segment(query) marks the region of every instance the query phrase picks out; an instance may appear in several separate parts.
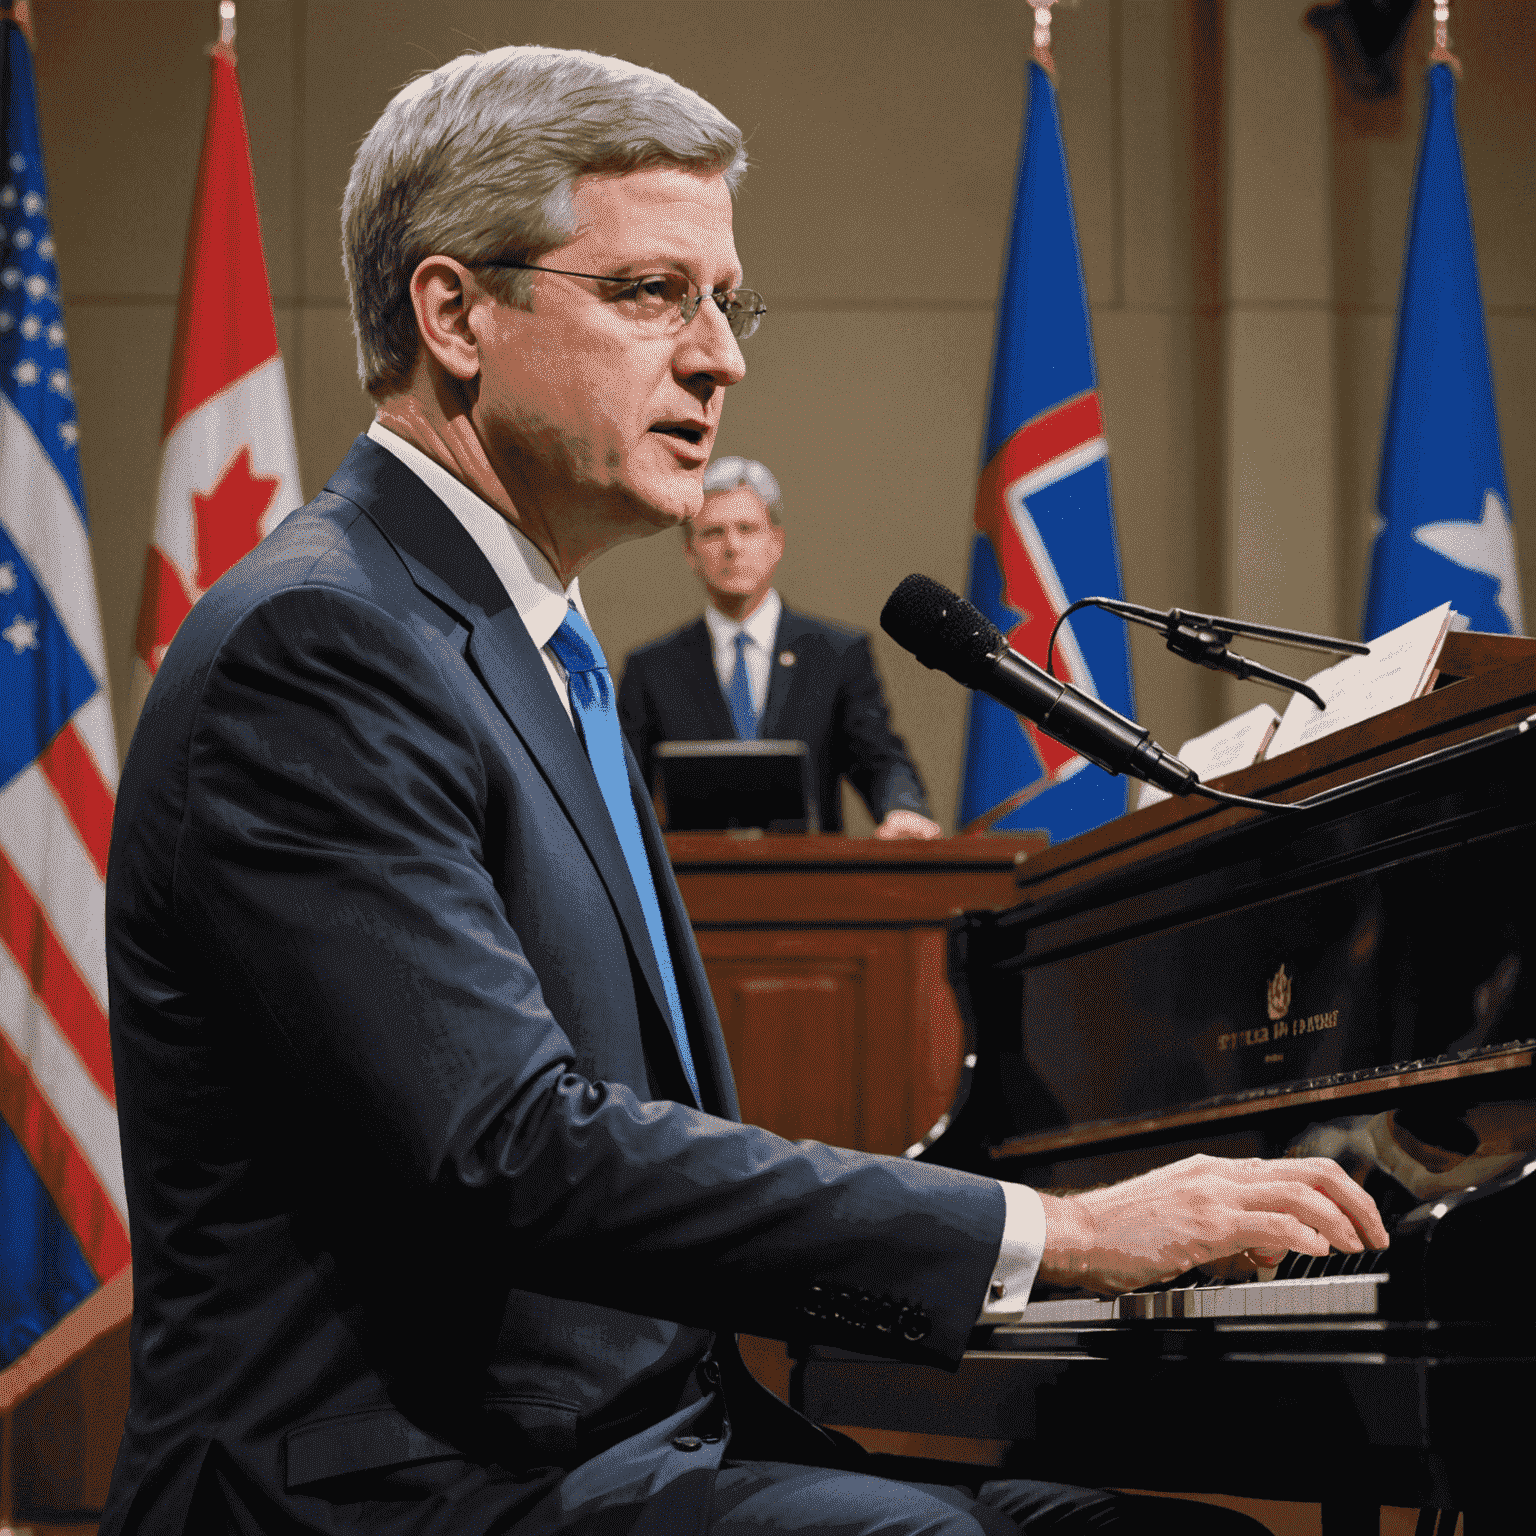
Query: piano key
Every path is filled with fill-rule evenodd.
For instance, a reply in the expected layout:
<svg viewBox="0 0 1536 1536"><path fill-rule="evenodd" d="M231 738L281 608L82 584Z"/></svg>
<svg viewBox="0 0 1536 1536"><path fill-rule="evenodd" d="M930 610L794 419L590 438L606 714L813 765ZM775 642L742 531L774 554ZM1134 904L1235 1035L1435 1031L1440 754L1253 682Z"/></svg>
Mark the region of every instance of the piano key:
<svg viewBox="0 0 1536 1536"><path fill-rule="evenodd" d="M1115 1298L1067 1298L1028 1303L1021 1313L1020 1324L1034 1325L1107 1324L1118 1321L1179 1321L1201 1319L1275 1318L1320 1315L1376 1315L1379 1310L1379 1289L1390 1277L1384 1272L1297 1277L1267 1281L1224 1283L1198 1282L1162 1290L1134 1292Z"/></svg>
<svg viewBox="0 0 1536 1536"><path fill-rule="evenodd" d="M1028 1303L1023 1310L1022 1319L1031 1323L1107 1323L1115 1319L1115 1298L1064 1298Z"/></svg>

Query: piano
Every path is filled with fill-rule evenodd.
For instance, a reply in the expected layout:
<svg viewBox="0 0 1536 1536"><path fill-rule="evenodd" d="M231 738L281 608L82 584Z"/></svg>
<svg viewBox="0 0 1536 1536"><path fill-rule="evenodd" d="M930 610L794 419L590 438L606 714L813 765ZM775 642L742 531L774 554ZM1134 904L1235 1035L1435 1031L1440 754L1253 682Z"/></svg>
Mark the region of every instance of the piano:
<svg viewBox="0 0 1536 1536"><path fill-rule="evenodd" d="M1015 1324L977 1332L957 1374L825 1349L799 1350L792 1385L798 1404L820 1422L1008 1442L1005 1465L1016 1473L1110 1486L1321 1503L1327 1536L1378 1530L1382 1504L1422 1509L1419 1532L1450 1531L1460 1510L1468 1533L1530 1529L1536 1340L1536 641L1465 633L1447 638L1436 689L1410 704L1222 780L1222 788L1305 807L1271 814L1188 798L1161 802L1022 862L1017 906L957 917L949 935L950 971L969 1039L954 1106L908 1155L1061 1191L1117 1180L1195 1152L1234 1156L1322 1153L1339 1159L1375 1197L1394 1240L1382 1255L1291 1256L1272 1274L1187 1275L1167 1286L1115 1298L1040 1292Z"/></svg>

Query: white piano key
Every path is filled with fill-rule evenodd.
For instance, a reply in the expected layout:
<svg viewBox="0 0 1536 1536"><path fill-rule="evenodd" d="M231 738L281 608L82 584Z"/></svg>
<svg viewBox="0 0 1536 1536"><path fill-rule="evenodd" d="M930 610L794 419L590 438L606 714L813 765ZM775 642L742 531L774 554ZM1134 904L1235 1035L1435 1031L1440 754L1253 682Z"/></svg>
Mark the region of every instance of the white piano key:
<svg viewBox="0 0 1536 1536"><path fill-rule="evenodd" d="M1063 1298L1027 1303L1021 1314L1021 1322L1046 1324L1051 1323L1091 1323L1112 1321L1114 1315L1113 1302L1107 1299L1091 1298Z"/></svg>
<svg viewBox="0 0 1536 1536"><path fill-rule="evenodd" d="M1200 1319L1275 1318L1311 1316L1372 1315L1378 1314L1380 1288L1390 1277L1381 1272L1227 1284L1182 1286L1162 1291L1132 1292L1114 1299L1070 1298L1028 1303L1019 1322L1036 1325L1101 1324L1130 1320L1173 1322Z"/></svg>

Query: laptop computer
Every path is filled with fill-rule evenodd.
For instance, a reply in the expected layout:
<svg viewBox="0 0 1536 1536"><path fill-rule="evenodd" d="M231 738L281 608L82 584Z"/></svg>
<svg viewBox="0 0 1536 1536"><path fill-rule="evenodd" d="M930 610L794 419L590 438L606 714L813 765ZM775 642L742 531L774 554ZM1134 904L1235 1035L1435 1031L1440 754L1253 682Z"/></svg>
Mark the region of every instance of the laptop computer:
<svg viewBox="0 0 1536 1536"><path fill-rule="evenodd" d="M819 831L808 748L804 742L785 740L662 741L656 748L656 785L662 822L668 831L718 831L755 828L776 832Z"/></svg>

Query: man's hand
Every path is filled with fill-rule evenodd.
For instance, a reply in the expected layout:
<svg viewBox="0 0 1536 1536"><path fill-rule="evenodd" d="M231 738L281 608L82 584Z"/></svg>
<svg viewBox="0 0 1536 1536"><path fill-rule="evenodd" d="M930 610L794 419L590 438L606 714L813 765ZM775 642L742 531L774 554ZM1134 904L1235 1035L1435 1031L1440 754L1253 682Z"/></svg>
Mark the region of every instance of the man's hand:
<svg viewBox="0 0 1536 1536"><path fill-rule="evenodd" d="M874 836L882 840L911 839L929 840L943 835L940 825L909 809L896 809L889 812L876 829Z"/></svg>
<svg viewBox="0 0 1536 1536"><path fill-rule="evenodd" d="M1348 1253L1387 1246L1388 1238L1372 1200L1330 1158L1224 1159L1200 1154L1110 1187L1064 1197L1041 1194L1046 1216L1045 1248L1039 1277L1111 1295L1171 1279L1194 1266L1246 1251L1256 1267L1273 1267L1288 1250L1322 1256L1332 1247Z"/></svg>

